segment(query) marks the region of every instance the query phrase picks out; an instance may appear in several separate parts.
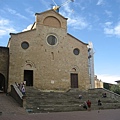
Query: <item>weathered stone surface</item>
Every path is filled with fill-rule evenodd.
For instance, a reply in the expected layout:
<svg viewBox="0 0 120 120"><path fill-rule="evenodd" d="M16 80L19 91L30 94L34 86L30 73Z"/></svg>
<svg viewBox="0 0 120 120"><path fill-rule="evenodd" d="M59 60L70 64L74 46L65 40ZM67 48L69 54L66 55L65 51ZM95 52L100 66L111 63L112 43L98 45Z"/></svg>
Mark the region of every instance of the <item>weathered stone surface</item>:
<svg viewBox="0 0 120 120"><path fill-rule="evenodd" d="M42 90L66 90L70 88L71 88L71 74L75 74L78 76L77 80L78 88L84 90L89 88L90 80L89 81L88 64L88 51L87 44L79 40L73 36L67 33L67 19L62 16L54 11L50 10L45 12L36 14L36 19L35 23L32 28L28 31L15 34L11 34L11 38L8 46L10 51L9 74L9 88L12 83L18 82L19 83L24 81L25 79L25 75L24 70L32 71L33 73L33 79L31 78L33 83L29 83L31 84L35 87ZM50 35L54 35L57 39L57 41L56 45L49 45L47 41L47 37ZM20 45L24 42L26 42L30 45L27 49L23 49ZM79 49L80 54L76 55L72 52L75 48ZM29 80L26 81L29 82Z"/></svg>
<svg viewBox="0 0 120 120"><path fill-rule="evenodd" d="M8 90L7 89L8 77L8 64L9 60L8 62L9 58L9 48L5 47L0 47L0 79L1 77L4 81L4 85L2 86L5 86L4 91ZM1 82L0 84L2 84Z"/></svg>

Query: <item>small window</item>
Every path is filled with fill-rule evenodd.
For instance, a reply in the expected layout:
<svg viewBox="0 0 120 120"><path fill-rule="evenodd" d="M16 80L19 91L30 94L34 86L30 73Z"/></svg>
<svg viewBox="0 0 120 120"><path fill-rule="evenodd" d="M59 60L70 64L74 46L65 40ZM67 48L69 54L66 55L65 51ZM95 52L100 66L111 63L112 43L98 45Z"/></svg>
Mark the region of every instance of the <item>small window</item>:
<svg viewBox="0 0 120 120"><path fill-rule="evenodd" d="M29 43L27 42L22 42L21 46L23 49L27 49L29 47Z"/></svg>
<svg viewBox="0 0 120 120"><path fill-rule="evenodd" d="M57 43L57 38L53 35L49 35L47 38L47 40L48 44L52 45L56 45Z"/></svg>
<svg viewBox="0 0 120 120"><path fill-rule="evenodd" d="M73 51L73 52L75 55L79 55L80 51L78 48L75 48Z"/></svg>

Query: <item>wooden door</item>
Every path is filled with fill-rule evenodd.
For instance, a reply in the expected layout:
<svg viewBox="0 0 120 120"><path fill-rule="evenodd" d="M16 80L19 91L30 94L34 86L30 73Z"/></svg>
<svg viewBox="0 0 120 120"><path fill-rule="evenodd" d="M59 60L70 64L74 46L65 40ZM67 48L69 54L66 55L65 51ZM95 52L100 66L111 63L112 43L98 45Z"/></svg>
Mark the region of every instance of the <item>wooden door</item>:
<svg viewBox="0 0 120 120"><path fill-rule="evenodd" d="M78 88L78 74L71 73L71 88Z"/></svg>

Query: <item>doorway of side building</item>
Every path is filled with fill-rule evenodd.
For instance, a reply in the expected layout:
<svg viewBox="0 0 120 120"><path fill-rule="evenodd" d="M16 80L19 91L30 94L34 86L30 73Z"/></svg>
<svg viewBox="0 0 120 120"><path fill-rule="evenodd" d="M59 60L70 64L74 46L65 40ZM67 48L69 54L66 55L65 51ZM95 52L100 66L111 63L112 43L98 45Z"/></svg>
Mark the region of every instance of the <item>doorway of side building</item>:
<svg viewBox="0 0 120 120"><path fill-rule="evenodd" d="M24 81L26 82L26 86L33 86L33 70L24 70Z"/></svg>
<svg viewBox="0 0 120 120"><path fill-rule="evenodd" d="M0 92L5 92L5 79L4 75L0 73Z"/></svg>
<svg viewBox="0 0 120 120"><path fill-rule="evenodd" d="M78 88L78 74L74 73L71 73L71 88Z"/></svg>

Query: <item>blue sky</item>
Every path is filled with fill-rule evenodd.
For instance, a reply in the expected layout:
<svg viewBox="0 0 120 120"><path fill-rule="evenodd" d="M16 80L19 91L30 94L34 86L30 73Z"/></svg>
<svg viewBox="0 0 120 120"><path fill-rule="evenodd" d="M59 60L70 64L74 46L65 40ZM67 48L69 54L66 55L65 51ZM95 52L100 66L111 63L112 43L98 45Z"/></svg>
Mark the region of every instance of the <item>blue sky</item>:
<svg viewBox="0 0 120 120"><path fill-rule="evenodd" d="M68 30L67 32L71 34L85 43L92 42L94 47L94 63L95 73L98 77L98 79L100 79L105 82L112 83L117 80L120 80L120 53L119 55L120 47L120 0L74 0L74 2L70 2L60 8L60 14L68 18ZM51 9L51 4L54 4L52 0L0 0L0 46L7 46L8 41L10 36L9 37L9 33L15 33L23 31L26 29L29 29L29 26L34 23L35 19L35 13L39 13ZM67 0L54 0L59 6Z"/></svg>

